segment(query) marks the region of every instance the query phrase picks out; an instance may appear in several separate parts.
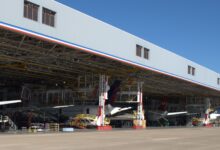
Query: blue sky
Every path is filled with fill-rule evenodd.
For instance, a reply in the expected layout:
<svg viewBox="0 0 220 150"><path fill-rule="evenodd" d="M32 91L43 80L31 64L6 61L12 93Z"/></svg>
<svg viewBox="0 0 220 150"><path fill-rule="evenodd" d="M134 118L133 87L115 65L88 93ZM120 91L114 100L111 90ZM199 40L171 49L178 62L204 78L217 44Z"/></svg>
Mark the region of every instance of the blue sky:
<svg viewBox="0 0 220 150"><path fill-rule="evenodd" d="M133 34L178 54L189 59L220 73L220 0L56 0L96 18Z"/></svg>

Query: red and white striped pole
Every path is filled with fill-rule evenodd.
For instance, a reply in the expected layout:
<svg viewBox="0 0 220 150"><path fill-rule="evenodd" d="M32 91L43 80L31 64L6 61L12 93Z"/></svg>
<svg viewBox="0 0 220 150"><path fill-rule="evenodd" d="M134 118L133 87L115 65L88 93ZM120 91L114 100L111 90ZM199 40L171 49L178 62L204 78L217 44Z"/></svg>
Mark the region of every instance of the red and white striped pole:
<svg viewBox="0 0 220 150"><path fill-rule="evenodd" d="M138 82L137 85L137 104L138 102L137 111L137 123L139 123L135 126L133 127L136 128L143 128L144 115L143 112L143 94L142 92L143 82Z"/></svg>
<svg viewBox="0 0 220 150"><path fill-rule="evenodd" d="M100 130L110 130L111 128L110 126L106 126L105 123L105 102L108 98L108 92L109 88L108 83L108 76L104 75L100 75L99 78L99 101L98 114L97 129Z"/></svg>
<svg viewBox="0 0 220 150"><path fill-rule="evenodd" d="M204 125L208 127L211 127L213 125L211 124L210 123L210 115L211 103L210 98L205 98L206 108L205 112Z"/></svg>
<svg viewBox="0 0 220 150"><path fill-rule="evenodd" d="M144 120L143 111L143 96L142 89L143 83L142 82L138 82L138 117L140 127L142 124L142 120Z"/></svg>

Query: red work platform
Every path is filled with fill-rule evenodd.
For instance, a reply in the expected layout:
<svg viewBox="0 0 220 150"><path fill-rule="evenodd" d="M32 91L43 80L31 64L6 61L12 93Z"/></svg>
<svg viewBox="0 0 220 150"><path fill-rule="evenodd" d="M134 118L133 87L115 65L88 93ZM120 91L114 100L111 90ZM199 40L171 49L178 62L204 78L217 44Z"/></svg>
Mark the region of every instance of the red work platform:
<svg viewBox="0 0 220 150"><path fill-rule="evenodd" d="M204 126L209 128L213 127L213 124L208 124Z"/></svg>
<svg viewBox="0 0 220 150"><path fill-rule="evenodd" d="M142 126L133 126L133 129L146 129Z"/></svg>
<svg viewBox="0 0 220 150"><path fill-rule="evenodd" d="M97 130L102 131L107 131L112 130L112 126L97 126Z"/></svg>

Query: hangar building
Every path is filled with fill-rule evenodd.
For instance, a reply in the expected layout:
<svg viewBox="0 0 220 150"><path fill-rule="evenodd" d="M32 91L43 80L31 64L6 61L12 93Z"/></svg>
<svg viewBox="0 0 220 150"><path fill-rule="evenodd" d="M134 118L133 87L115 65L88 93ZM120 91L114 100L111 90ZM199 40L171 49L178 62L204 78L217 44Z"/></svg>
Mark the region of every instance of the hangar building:
<svg viewBox="0 0 220 150"><path fill-rule="evenodd" d="M131 96L133 91L141 92L141 95L137 96L142 100L142 92L144 105L151 104L151 108L153 102L146 102L147 97L153 99L167 97L173 100L178 99L179 103L186 105L187 102L196 104L203 103L206 98L213 100L213 105L217 105L220 97L220 74L167 50L145 40L128 33L115 27L53 0L4 0L0 6L0 68L1 72L0 77L0 100L21 99L23 104L2 106L6 110L11 110L18 107L42 106L76 104L83 105L93 104L98 98L101 102L100 97L93 93L98 85L100 90L100 81L102 77L112 85L117 81L123 82L120 88L122 98L123 92ZM107 92L104 87L103 95ZM127 100L121 99L122 102ZM177 108L170 108L174 110Z"/></svg>

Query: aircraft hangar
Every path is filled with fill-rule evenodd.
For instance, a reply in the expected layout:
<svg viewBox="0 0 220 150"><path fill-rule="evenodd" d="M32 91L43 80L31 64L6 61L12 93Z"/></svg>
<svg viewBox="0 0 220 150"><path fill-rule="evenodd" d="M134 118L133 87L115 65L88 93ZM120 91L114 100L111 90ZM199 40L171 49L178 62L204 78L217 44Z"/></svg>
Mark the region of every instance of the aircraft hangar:
<svg viewBox="0 0 220 150"><path fill-rule="evenodd" d="M1 106L1 112L0 123L3 124L5 115L11 120L18 129L27 129L36 125L50 123L52 127L58 125L66 129L71 126L69 119L81 114L81 117L92 118L92 116L85 116L91 112L90 108L94 107L98 114L91 114L100 117L97 121L97 126L101 129L109 129L109 124L105 126L105 118L112 117L112 121L117 123L121 120L127 120L122 117L125 110L126 114L130 111L134 112L128 120L136 121L135 125L128 125L137 128L141 126L153 126L159 122L159 120L148 122L154 115L149 114L148 111L157 111L161 105L166 107L159 111L180 112L187 114L179 117L171 117L171 125L187 125L187 120L183 124L181 120L186 120L192 119L189 113L199 115L204 114L208 106L217 107L220 103L220 74L160 47L87 15L80 12L53 0L31 0L17 1L9 0L3 2L0 6L0 88L0 99L4 102L20 99L21 103ZM117 108L117 113L107 112L110 108L104 106L111 103L113 108ZM167 120L166 116L157 118ZM121 118L116 116L118 111ZM114 124L110 126L118 126Z"/></svg>

